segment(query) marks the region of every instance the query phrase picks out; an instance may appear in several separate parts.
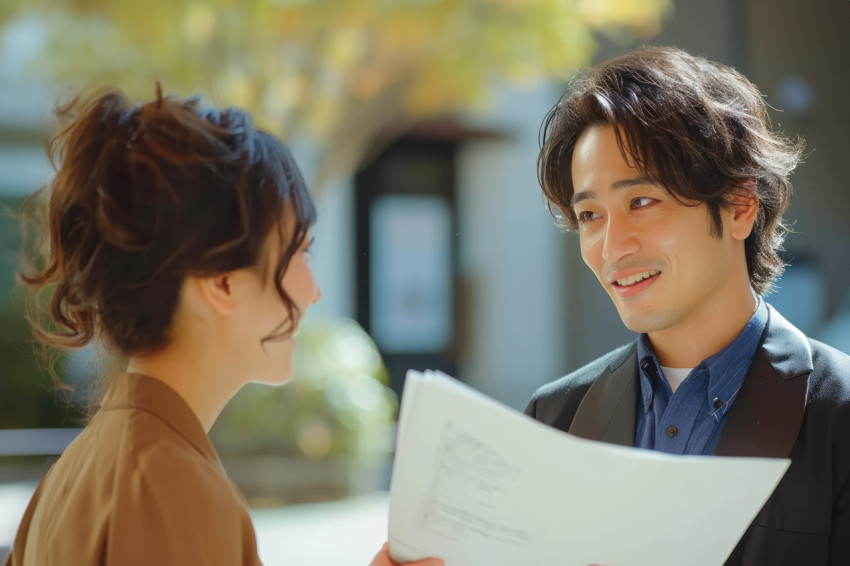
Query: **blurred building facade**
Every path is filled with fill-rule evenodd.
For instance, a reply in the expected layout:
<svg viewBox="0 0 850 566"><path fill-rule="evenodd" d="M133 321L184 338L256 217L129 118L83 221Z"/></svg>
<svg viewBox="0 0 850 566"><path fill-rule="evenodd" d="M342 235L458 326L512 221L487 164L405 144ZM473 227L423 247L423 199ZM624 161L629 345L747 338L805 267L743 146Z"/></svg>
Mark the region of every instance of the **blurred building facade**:
<svg viewBox="0 0 850 566"><path fill-rule="evenodd" d="M521 408L536 387L633 338L579 255L577 236L560 234L544 208L536 177L539 125L566 85L548 84L524 91L493 84L493 104L478 113L457 117L452 128L422 129L391 147L354 178L341 181L321 193L315 260L324 298L314 309L316 315L353 317L376 336L399 386L404 366L442 368L509 405ZM793 177L795 192L789 214L797 233L788 237L786 257L792 264L770 301L807 332L849 351L850 265L845 259L850 249L850 192L844 189L843 154L850 111L843 99L850 86L850 39L844 31L850 22L850 4L820 0L805 5L791 0L724 0L716 2L677 0L669 20L652 44L677 46L738 68L766 94L768 104L785 110L773 118L787 134L805 136L810 154ZM20 80L25 57L17 55L29 40L17 38L18 44L4 46L0 77L0 197L13 201L41 184L50 171L44 153L52 91L44 85ZM0 276L4 298L12 285L16 236L4 240ZM597 61L634 47L635 43L624 37L620 42L601 39ZM392 229L399 224L421 232L404 243ZM413 292L405 281L422 282L422 289ZM408 257L407 266L396 266L393 257ZM20 37L38 36L34 28L20 32ZM394 317L393 308L407 309L407 314Z"/></svg>
<svg viewBox="0 0 850 566"><path fill-rule="evenodd" d="M556 101L565 85L547 85L526 91L494 86L495 103L485 114L461 117L462 125L490 136L458 136L454 139L453 214L452 234L456 256L453 274L455 335L448 368L454 368L458 377L511 406L521 409L535 388L634 338L622 325L611 302L580 258L577 236L560 234L543 208L536 177L538 129L545 114ZM758 86L771 106L783 111L772 113L774 124L789 136L804 136L809 154L793 176L794 194L787 216L796 231L787 238L785 258L791 265L768 300L808 334L850 352L850 220L850 192L846 190L842 159L850 111L843 99L850 86L850 39L844 31L850 22L850 5L821 1L805 5L789 0L759 0L707 2L678 0L670 19L651 44L676 46L737 68ZM356 206L363 185L353 181L328 192L322 200L316 263L324 288L324 303L316 309L362 318L362 277L358 279L358 258L369 251L357 245L357 226L369 212ZM624 37L622 43L603 39L595 59L601 61L638 45Z"/></svg>

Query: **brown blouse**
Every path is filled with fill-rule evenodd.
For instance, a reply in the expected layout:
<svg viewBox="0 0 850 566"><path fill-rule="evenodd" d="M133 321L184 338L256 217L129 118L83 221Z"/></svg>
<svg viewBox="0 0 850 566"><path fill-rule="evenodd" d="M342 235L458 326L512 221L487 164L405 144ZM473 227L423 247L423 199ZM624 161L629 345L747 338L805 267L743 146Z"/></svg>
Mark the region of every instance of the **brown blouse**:
<svg viewBox="0 0 850 566"><path fill-rule="evenodd" d="M6 566L146 565L260 565L253 526L241 493L228 479L213 446L192 410L177 393L155 378L134 374L119 374L111 386L98 413L47 473L36 491L24 515Z"/></svg>

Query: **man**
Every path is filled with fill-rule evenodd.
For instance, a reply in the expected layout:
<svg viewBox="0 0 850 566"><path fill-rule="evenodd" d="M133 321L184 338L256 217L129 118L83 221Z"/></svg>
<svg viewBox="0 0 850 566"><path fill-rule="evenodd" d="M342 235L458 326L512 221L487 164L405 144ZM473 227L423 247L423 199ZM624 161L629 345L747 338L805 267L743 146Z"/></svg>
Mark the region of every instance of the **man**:
<svg viewBox="0 0 850 566"><path fill-rule="evenodd" d="M626 327L641 334L635 341L538 390L525 411L540 421L582 437L671 453L792 458L789 470L728 559L728 565L850 565L850 357L806 337L761 299L785 267L778 255L786 228L782 220L791 191L788 177L798 162L802 146L771 131L761 94L746 78L729 68L671 48L643 48L589 69L546 117L539 169L542 187L555 219L579 235L582 256L612 299Z"/></svg>

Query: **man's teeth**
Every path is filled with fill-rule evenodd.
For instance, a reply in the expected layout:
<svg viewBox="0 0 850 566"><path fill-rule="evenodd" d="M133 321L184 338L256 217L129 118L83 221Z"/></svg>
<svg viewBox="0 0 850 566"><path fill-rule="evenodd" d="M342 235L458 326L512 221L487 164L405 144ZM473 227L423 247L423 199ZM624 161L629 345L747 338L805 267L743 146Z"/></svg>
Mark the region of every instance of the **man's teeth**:
<svg viewBox="0 0 850 566"><path fill-rule="evenodd" d="M621 286L628 286L658 274L661 271L652 270L641 273L635 274L625 278L616 280L616 283Z"/></svg>

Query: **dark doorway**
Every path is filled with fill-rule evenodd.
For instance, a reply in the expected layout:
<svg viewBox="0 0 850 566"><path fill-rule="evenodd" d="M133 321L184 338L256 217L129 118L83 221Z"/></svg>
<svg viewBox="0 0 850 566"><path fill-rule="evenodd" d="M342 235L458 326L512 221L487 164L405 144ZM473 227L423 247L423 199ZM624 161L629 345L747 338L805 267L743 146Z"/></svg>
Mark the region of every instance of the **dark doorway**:
<svg viewBox="0 0 850 566"><path fill-rule="evenodd" d="M404 138L390 146L356 177L357 291L357 319L375 340L383 356L391 378L391 387L400 395L407 369L438 369L452 375L456 374L456 335L455 294L457 266L457 242L455 196L455 166L457 142L453 140Z"/></svg>

